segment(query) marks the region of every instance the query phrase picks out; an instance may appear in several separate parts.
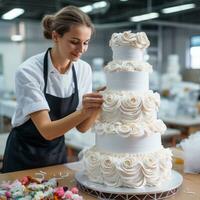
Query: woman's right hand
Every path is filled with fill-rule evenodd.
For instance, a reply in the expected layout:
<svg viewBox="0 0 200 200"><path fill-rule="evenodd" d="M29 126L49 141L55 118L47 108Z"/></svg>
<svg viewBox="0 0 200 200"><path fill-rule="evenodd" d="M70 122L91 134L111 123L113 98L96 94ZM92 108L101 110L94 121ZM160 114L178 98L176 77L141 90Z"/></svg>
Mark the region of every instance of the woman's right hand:
<svg viewBox="0 0 200 200"><path fill-rule="evenodd" d="M88 117L89 117L95 113L97 114L101 111L101 107L103 103L104 99L103 101L103 97L100 93L96 92L92 92L94 93L90 93L83 95L82 106L82 114L83 114Z"/></svg>

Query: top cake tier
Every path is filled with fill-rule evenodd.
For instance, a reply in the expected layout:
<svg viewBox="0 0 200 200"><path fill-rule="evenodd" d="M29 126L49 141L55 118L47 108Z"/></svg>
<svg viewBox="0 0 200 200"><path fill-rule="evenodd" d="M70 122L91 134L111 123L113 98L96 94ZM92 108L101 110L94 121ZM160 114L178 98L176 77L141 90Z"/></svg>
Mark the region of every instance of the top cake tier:
<svg viewBox="0 0 200 200"><path fill-rule="evenodd" d="M144 56L145 50L150 44L149 40L144 32L133 33L130 31L126 31L122 33L114 33L111 38L109 45L112 49L113 53L113 61L109 62L105 67L105 71L142 71L151 72L152 70L152 66L148 63L144 61Z"/></svg>

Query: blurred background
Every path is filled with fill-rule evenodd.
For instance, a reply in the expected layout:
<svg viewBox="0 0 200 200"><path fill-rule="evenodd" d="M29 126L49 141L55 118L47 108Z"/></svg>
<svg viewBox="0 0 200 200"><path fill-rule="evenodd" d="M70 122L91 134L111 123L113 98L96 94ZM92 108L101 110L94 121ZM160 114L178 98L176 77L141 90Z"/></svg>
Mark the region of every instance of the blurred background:
<svg viewBox="0 0 200 200"><path fill-rule="evenodd" d="M10 121L16 107L15 96L14 74L19 65L26 59L35 54L45 51L51 44L48 40L43 39L41 24L41 20L44 15L54 13L61 8L68 5L73 5L77 6L89 15L95 25L96 31L90 43L89 48L83 59L91 65L93 72L93 88L94 90L106 84L103 68L108 62L112 60L112 52L108 44L111 36L113 32L120 32L128 30L135 32L142 31L146 32L151 44L147 50L145 58L153 67L154 71L150 76L150 89L161 93L161 105L159 113L159 117L165 122L168 127L168 131L162 139L165 146L173 146L192 133L200 129L200 105L199 101L200 91L200 0L107 0L103 1L85 0L0 0L0 155L2 158L6 139L11 127ZM66 141L72 147L77 150L94 143L94 134L88 133L84 136L80 135L76 130L74 134L67 134ZM7 12L12 10L11 15L6 15Z"/></svg>

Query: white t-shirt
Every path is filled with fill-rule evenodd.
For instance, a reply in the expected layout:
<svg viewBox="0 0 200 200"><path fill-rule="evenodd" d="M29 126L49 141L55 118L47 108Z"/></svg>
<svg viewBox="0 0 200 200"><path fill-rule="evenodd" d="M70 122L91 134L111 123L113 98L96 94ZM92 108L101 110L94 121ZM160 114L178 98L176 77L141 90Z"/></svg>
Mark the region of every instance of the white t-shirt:
<svg viewBox="0 0 200 200"><path fill-rule="evenodd" d="M16 93L17 107L15 112L12 118L12 126L15 127L20 125L30 119L29 113L30 114L37 111L46 109L50 111L50 109L44 95L44 88L43 67L43 63L45 52L31 57L19 66L19 67L15 74L15 81ZM57 69L53 65L51 59L50 54L48 54L48 76L46 93L59 97L63 98L68 97L73 93L75 88L74 83L72 72L72 67L64 74L60 74ZM78 109L80 109L82 102L82 97L84 94L92 92L92 71L90 65L82 60L79 60L73 63L76 72L78 89L79 95L79 100Z"/></svg>

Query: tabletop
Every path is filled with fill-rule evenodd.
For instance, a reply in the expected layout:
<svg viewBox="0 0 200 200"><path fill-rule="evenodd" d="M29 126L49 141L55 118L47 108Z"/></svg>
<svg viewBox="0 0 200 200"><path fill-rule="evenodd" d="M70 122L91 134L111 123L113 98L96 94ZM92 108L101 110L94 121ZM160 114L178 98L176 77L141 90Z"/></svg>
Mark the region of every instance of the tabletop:
<svg viewBox="0 0 200 200"><path fill-rule="evenodd" d="M200 126L200 115L197 116L193 118L188 116L184 116L168 117L161 117L161 118L165 123L170 124L185 126L185 127L192 126Z"/></svg>
<svg viewBox="0 0 200 200"><path fill-rule="evenodd" d="M59 180L59 185L66 185L69 187L75 186L76 183L74 177L75 172L71 170L65 164L63 165L57 165L43 168L39 168L30 170L27 170L15 172L10 173L0 174L0 182L4 180L11 180L20 179L25 176L29 175L34 177L36 173L41 171L47 173L46 178L59 177L60 177L65 174L65 177L61 180ZM200 174L186 174L183 172L183 168L182 164L175 164L173 168L179 172L183 175L183 183L175 195L167 199L172 200L199 200L200 198ZM93 197L86 194L87 193L80 192L84 199L89 200L94 200L97 199Z"/></svg>

